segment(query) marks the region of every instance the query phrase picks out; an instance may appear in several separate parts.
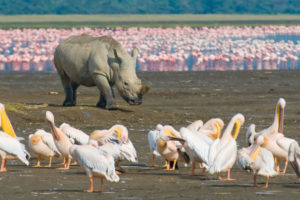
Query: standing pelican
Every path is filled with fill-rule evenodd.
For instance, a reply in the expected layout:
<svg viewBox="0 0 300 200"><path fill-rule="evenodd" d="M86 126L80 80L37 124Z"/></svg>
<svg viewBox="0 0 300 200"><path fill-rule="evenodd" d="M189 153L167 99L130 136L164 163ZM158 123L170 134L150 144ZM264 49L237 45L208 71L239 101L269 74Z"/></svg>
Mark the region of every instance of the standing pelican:
<svg viewBox="0 0 300 200"><path fill-rule="evenodd" d="M288 159L290 163L298 177L299 179L300 177L300 150L299 146L297 142L294 142L290 145L288 155Z"/></svg>
<svg viewBox="0 0 300 200"><path fill-rule="evenodd" d="M98 142L99 146L101 149L106 151L112 155L116 162L116 167L117 165L120 169L121 167L119 165L119 161L126 159L131 162L135 162L134 163L138 162L137 155L136 151L131 141L128 136L128 130L125 126L119 124L112 126L110 129L106 130L97 130L93 131L90 135L90 139L95 140ZM121 171L123 171L122 168Z"/></svg>
<svg viewBox="0 0 300 200"><path fill-rule="evenodd" d="M154 167L155 165L155 161L154 163L155 157L156 156L160 156L159 152L157 150L157 146L156 142L159 136L160 129L163 127L161 124L157 124L156 129L154 130L150 130L148 133L148 139L151 155L152 153L152 162L151 166Z"/></svg>
<svg viewBox="0 0 300 200"><path fill-rule="evenodd" d="M90 187L86 192L94 192L93 182L93 177L100 177L101 181L101 184L99 192L103 192L104 182L104 178L112 182L116 182L120 181L118 176L115 172L114 161L113 157L105 151L98 149L98 146L97 141L91 140L90 141L91 144L81 145L72 145L69 150L72 156L79 164L85 171L88 177L89 177Z"/></svg>
<svg viewBox="0 0 300 200"><path fill-rule="evenodd" d="M67 136L75 141L75 143L80 144L87 144L89 140L89 135L88 135L82 131L73 127L66 123L64 123L60 125L59 129L67 135Z"/></svg>
<svg viewBox="0 0 300 200"><path fill-rule="evenodd" d="M172 138L180 141L180 140L184 141L181 137L179 132L175 130L172 126L167 125L162 128L161 128L159 137L156 141L157 145L157 149L161 156L167 161L166 170L171 170L175 170L175 168L177 161L181 158L187 159L185 158L180 150L183 146L177 141L170 140L170 138ZM173 165L172 169L170 169L170 163L173 162Z"/></svg>
<svg viewBox="0 0 300 200"><path fill-rule="evenodd" d="M46 118L50 125L54 140L56 146L59 151L66 160L67 161L64 165L64 168L59 168L62 169L69 169L72 157L69 152L69 149L72 144L70 140L59 128L55 126L54 119L52 112L48 111L46 113Z"/></svg>
<svg viewBox="0 0 300 200"><path fill-rule="evenodd" d="M29 142L28 143L31 150L38 155L38 160L36 165L32 167L41 167L40 162L40 161L42 158L43 157L48 157L49 159L49 164L46 166L44 167L51 167L52 157L56 155L58 156L62 155L61 154L56 147L54 141L52 134L49 133L41 129L38 129L34 134L30 134L28 138L29 138Z"/></svg>
<svg viewBox="0 0 300 200"><path fill-rule="evenodd" d="M278 172L285 173L288 165L288 150L291 143L295 142L295 140L288 138L283 135L283 130L284 110L286 105L286 101L282 98L280 98L276 104L274 120L271 126L259 132L255 132L255 127L253 124L251 128L249 126L246 137L248 139L249 143L253 143L255 140L259 135L263 135L265 140L265 148L266 148L273 153L275 161L275 167L277 171ZM285 163L284 168L282 172L280 170L280 161L284 161Z"/></svg>
<svg viewBox="0 0 300 200"><path fill-rule="evenodd" d="M272 153L268 150L262 147L264 144L264 137L260 135L257 139L255 144L253 144L247 148L243 148L238 151L237 161L238 167L239 165L242 169L249 170L253 171L254 175L253 177L254 181L253 187L257 187L256 179L257 175L265 176L266 178L265 188L268 188L269 177L272 176L276 175L277 173L274 169L274 158Z"/></svg>
<svg viewBox="0 0 300 200"><path fill-rule="evenodd" d="M220 172L224 172L227 171L227 178L224 180L234 180L230 178L230 171L235 162L237 154L237 148L236 139L238 135L241 126L244 122L244 116L239 113L232 117L232 118L223 133L221 138L214 141L212 145L210 147L208 161L208 170L210 174L218 173L218 177L219 181L224 179L220 176ZM233 135L231 134L234 127L235 127L235 130Z"/></svg>
<svg viewBox="0 0 300 200"><path fill-rule="evenodd" d="M24 144L20 143L18 139L16 138L14 138L2 131L0 131L0 155L2 160L1 165L0 172L5 172L7 171L6 166L6 160L18 159L22 162L27 165L29 165L29 160L28 162L27 158L29 155L29 154L26 150Z"/></svg>
<svg viewBox="0 0 300 200"><path fill-rule="evenodd" d="M0 105L0 125L3 131L4 132L14 138L15 136L16 138L16 136L15 132L7 115L5 109L4 105L1 102Z"/></svg>

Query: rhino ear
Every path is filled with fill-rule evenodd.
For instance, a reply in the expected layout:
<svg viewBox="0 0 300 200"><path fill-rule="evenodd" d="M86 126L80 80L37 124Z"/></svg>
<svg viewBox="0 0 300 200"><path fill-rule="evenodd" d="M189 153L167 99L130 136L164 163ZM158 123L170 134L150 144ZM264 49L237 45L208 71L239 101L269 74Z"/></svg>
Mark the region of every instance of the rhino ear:
<svg viewBox="0 0 300 200"><path fill-rule="evenodd" d="M131 53L133 58L136 59L139 53L140 53L138 48L133 48L132 53Z"/></svg>
<svg viewBox="0 0 300 200"><path fill-rule="evenodd" d="M117 51L117 49L113 49L113 50L115 57L118 61L120 64L121 60L122 60Z"/></svg>

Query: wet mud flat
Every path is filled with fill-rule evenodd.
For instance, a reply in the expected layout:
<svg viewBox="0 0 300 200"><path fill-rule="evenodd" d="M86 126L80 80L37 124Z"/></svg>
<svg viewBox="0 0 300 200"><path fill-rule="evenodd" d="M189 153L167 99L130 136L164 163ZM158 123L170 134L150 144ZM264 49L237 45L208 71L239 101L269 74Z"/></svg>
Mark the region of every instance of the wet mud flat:
<svg viewBox="0 0 300 200"><path fill-rule="evenodd" d="M206 121L214 116L222 118L226 126L233 115L241 112L245 117L245 122L237 139L239 147L245 146L245 135L247 127L253 122L257 125L256 129L260 130L270 125L274 117L275 105L279 97L284 97L287 103L285 112L284 131L285 135L300 141L300 71L249 71L215 72L147 72L138 74L140 78L152 88L145 96L143 104L139 106L129 106L116 94L120 110L110 111L100 109L95 106L98 100L98 90L94 88L80 87L76 107L61 107L64 97L63 89L57 73L9 74L0 74L0 101L7 106L7 112L18 135L25 138L24 142L27 147L28 136L38 128L50 131L50 127L45 120L46 109L52 111L57 125L65 122L88 133L96 129L108 128L117 123L125 125L129 130L129 135L138 153L139 163L135 164L125 161L120 164L126 169L127 173L120 175L120 183L105 182L103 193L84 194L83 190L88 188L88 179L82 169L78 166L72 166L68 172L55 169L61 166L62 159L55 158L53 168L37 168L27 167L17 161L8 161L7 166L8 172L0 174L1 189L0 199L148 199L248 199L252 198L263 199L298 199L300 194L300 182L289 165L287 175L279 175L270 179L269 189L253 188L252 174L242 171L235 166L232 170L232 177L237 181L221 182L216 180L216 175L201 174L201 169L196 170L198 176L192 176L190 167L184 167L182 163L179 170L173 171L166 171L161 167L150 168L151 160L147 138L147 132L155 127L157 123L173 125L177 129L199 119ZM258 182L261 186L265 181L264 177L259 177ZM161 166L164 159L158 158L156 163ZM37 162L34 157L29 165L33 165ZM99 181L95 182L95 187L99 187ZM48 160L43 160L42 164L47 164Z"/></svg>

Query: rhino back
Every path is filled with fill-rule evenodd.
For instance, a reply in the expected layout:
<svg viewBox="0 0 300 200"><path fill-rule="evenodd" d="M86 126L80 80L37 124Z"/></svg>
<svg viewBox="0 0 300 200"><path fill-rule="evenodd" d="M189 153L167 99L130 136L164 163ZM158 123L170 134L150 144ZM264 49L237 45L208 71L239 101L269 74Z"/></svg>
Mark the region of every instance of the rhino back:
<svg viewBox="0 0 300 200"><path fill-rule="evenodd" d="M100 66L96 66L91 67L90 63L92 58L98 55L104 58L102 62L107 62L107 58L108 54L113 54L110 52L113 48L122 46L119 43L110 37L106 36L100 37L94 37L86 35L81 35L79 36L72 36L63 42L56 48L54 58L55 65L59 74L62 75L66 75L73 81L79 84L87 86L94 86L95 84L92 78L92 74L96 71L99 73L103 74L109 78L110 74L112 73L109 65L107 64Z"/></svg>

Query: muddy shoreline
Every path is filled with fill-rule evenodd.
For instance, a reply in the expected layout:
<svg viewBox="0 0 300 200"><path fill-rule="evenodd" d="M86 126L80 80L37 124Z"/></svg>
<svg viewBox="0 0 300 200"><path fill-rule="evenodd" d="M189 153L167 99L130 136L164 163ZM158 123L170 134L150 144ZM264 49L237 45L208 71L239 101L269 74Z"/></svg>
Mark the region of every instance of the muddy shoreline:
<svg viewBox="0 0 300 200"><path fill-rule="evenodd" d="M227 182L218 182L215 175L191 176L190 167L185 167L181 164L180 169L174 172L166 172L161 167L153 168L147 166L152 162L147 139L147 132L155 127L157 123L169 124L178 129L198 119L205 121L213 117L218 117L222 118L226 126L233 115L237 113L243 113L246 119L237 140L240 147L245 146L245 135L247 127L252 123L257 124L257 130L263 129L273 122L275 105L279 97L284 97L287 103L285 114L284 131L285 135L300 141L299 129L300 115L300 71L238 71L216 72L147 72L138 74L142 81L150 85L151 89L140 106L130 106L117 95L117 102L120 109L115 111L108 111L95 107L98 100L98 92L96 88L80 87L76 107L61 107L64 96L63 90L57 73L28 73L24 74L10 73L0 74L0 101L8 106L7 111L18 136L24 137L27 146L27 137L39 127L49 131L50 127L45 120L45 113L47 109L53 112L57 125L66 122L88 133L96 129L108 128L114 124L121 123L129 128L129 136L137 150L139 160L138 164L121 162L128 173L121 175L119 183L113 183L105 182L104 193L89 194L81 192L88 187L88 179L79 166L72 166L70 171L60 171L54 168L60 167L61 159L55 159L52 169L27 167L16 161L10 161L7 166L8 172L0 174L1 188L0 199L92 199L96 198L117 199L212 199L220 198L225 199L243 199L258 198L262 199L297 198L300 194L300 182L289 165L287 175L281 175L271 178L269 189L252 188L252 175L242 171L234 166L232 176L237 181ZM259 177L259 184L265 183L264 177ZM162 164L163 160L159 158L156 163ZM36 160L32 159L31 165L35 164ZM43 160L44 165L48 162Z"/></svg>

